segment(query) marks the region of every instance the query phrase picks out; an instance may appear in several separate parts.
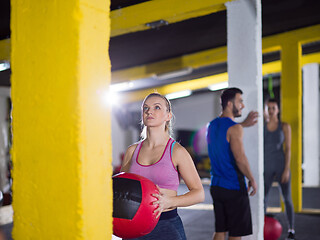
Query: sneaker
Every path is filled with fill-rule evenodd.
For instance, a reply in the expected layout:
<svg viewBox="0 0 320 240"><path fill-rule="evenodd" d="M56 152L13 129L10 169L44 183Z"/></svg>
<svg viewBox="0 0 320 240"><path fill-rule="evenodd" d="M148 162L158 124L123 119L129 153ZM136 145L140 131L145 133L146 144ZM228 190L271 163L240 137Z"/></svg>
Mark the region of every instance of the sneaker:
<svg viewBox="0 0 320 240"><path fill-rule="evenodd" d="M288 236L287 239L290 240L295 239L295 234L291 232L288 232Z"/></svg>

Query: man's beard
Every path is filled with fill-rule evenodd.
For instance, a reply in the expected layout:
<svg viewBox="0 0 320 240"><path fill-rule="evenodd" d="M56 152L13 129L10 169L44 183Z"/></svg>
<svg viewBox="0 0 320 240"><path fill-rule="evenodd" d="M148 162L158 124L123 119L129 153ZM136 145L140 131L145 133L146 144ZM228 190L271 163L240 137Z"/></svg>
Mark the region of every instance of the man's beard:
<svg viewBox="0 0 320 240"><path fill-rule="evenodd" d="M241 115L240 110L236 108L234 104L233 103L233 107L232 112L234 117L241 117Z"/></svg>

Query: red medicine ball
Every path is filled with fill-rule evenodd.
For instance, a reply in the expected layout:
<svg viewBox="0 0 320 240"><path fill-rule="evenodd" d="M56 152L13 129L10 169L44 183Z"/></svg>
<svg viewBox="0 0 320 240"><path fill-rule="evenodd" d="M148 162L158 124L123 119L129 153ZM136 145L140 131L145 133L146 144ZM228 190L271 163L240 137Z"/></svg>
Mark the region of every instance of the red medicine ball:
<svg viewBox="0 0 320 240"><path fill-rule="evenodd" d="M278 221L274 218L273 217L265 216L264 229L264 240L278 240L281 235L282 231L282 226L279 221Z"/></svg>
<svg viewBox="0 0 320 240"><path fill-rule="evenodd" d="M159 219L153 211L159 206L151 204L157 199L151 195L154 194L160 194L155 184L150 180L144 177L135 174L122 172L112 177L113 179L113 234L121 238L135 238L143 236L151 232L158 222Z"/></svg>

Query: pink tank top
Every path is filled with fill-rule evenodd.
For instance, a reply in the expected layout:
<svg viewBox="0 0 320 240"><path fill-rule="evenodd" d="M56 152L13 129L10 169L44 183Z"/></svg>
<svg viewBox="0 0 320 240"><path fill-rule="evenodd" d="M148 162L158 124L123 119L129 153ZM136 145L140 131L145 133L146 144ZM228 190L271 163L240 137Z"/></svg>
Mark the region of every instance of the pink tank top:
<svg viewBox="0 0 320 240"><path fill-rule="evenodd" d="M149 179L161 188L163 188L177 191L179 184L179 175L172 161L172 149L174 145L175 141L170 138L160 159L156 163L149 165L143 165L138 163L138 159L139 155L143 142L143 141L138 144L136 148L132 157L132 161L130 171L130 173L138 174Z"/></svg>

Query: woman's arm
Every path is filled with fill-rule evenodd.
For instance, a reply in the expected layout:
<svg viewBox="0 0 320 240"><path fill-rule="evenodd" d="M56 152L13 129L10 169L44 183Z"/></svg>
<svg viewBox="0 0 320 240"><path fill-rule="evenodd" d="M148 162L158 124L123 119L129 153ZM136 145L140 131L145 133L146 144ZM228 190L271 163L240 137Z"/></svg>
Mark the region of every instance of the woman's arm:
<svg viewBox="0 0 320 240"><path fill-rule="evenodd" d="M137 146L137 144L136 144L129 146L125 154L121 169L120 171L123 172L129 172L131 165L131 161L134 151Z"/></svg>
<svg viewBox="0 0 320 240"><path fill-rule="evenodd" d="M160 192L160 196L157 196L158 200L153 204L159 204L159 208L156 211L160 214L164 210L170 209L178 207L183 207L192 205L204 201L204 190L199 176L196 169L193 161L187 150L178 143L176 143L174 147L172 156L174 164L176 165L179 172L189 190L190 191L182 195L176 196L169 196L165 195L163 190L159 188Z"/></svg>
<svg viewBox="0 0 320 240"><path fill-rule="evenodd" d="M282 129L284 133L284 139L285 137L284 144L285 161L285 165L281 180L282 183L286 183L289 181L290 173L290 169L291 151L291 128L289 124L287 123L282 123Z"/></svg>

